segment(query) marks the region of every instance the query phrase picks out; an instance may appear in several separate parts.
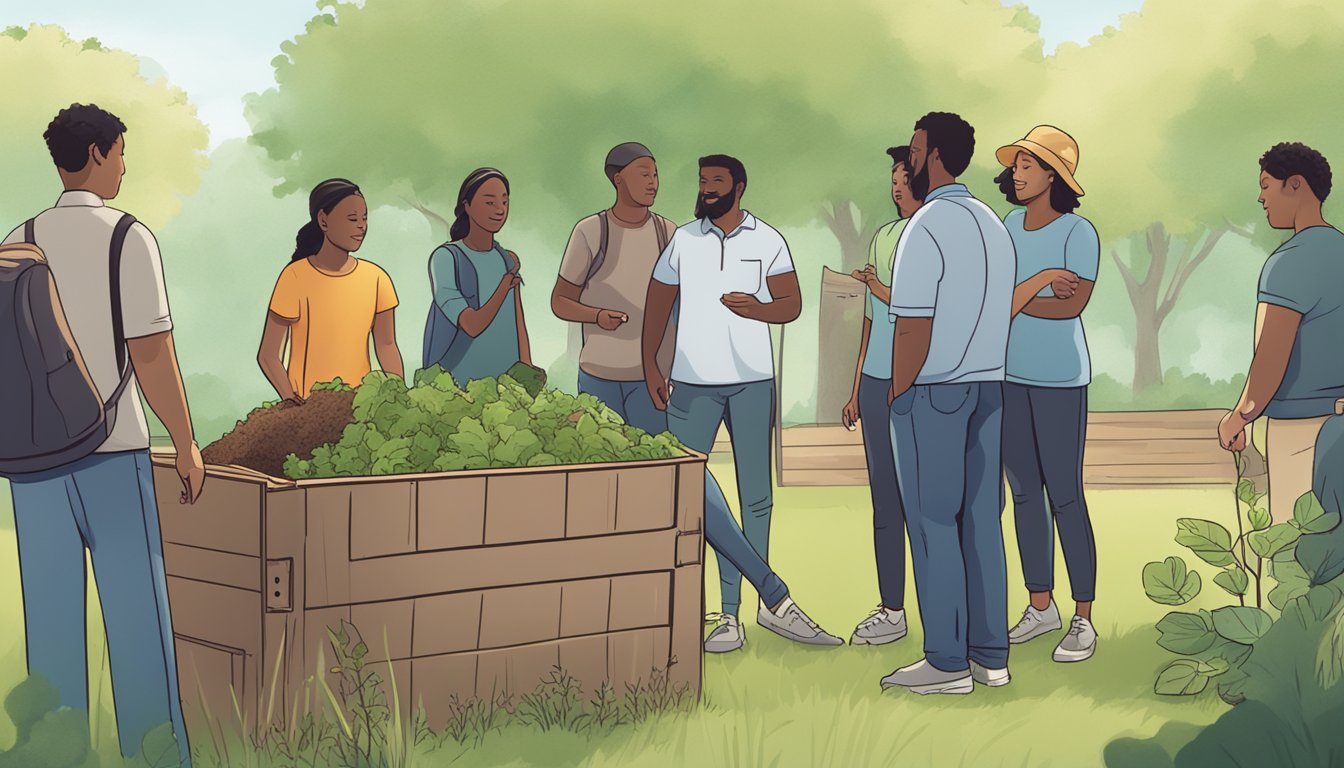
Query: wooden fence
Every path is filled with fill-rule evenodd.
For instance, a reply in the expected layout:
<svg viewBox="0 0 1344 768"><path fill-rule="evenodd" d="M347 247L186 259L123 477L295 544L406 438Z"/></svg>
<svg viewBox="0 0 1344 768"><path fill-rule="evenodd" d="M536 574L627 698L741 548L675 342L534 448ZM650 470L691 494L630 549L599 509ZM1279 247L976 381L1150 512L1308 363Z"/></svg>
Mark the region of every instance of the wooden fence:
<svg viewBox="0 0 1344 768"><path fill-rule="evenodd" d="M1084 465L1084 483L1093 488L1190 487L1216 486L1234 483L1236 475L1233 457L1219 447L1216 437L1217 424L1224 412L1217 410L1149 412L1095 412L1090 414ZM838 425L809 425L784 428L776 443L776 472L780 486L829 486L862 485L867 483L866 463L861 434ZM721 430L714 447L715 454L732 452L726 430Z"/></svg>

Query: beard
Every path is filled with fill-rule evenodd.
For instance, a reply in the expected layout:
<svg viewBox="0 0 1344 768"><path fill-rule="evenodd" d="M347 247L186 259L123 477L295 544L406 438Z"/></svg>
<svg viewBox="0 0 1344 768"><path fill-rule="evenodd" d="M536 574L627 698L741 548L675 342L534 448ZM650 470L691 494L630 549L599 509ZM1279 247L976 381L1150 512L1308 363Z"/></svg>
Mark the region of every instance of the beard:
<svg viewBox="0 0 1344 768"><path fill-rule="evenodd" d="M930 184L928 164L927 159L923 166L917 173L912 170L908 169L909 184L911 195L915 200L925 200L929 191Z"/></svg>
<svg viewBox="0 0 1344 768"><path fill-rule="evenodd" d="M695 210L695 218L700 219L708 218L712 220L720 218L728 213L736 202L736 195L735 191L719 197L715 203L706 202L705 195L697 194Z"/></svg>

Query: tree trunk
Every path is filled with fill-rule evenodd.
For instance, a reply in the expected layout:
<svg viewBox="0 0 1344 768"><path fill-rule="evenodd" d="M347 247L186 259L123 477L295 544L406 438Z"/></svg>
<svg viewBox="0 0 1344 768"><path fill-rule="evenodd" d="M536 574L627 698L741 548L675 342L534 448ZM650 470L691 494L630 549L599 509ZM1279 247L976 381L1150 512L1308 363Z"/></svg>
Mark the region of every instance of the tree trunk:
<svg viewBox="0 0 1344 768"><path fill-rule="evenodd" d="M1171 280L1166 279L1171 261L1171 237L1162 223L1155 223L1144 233L1150 260L1147 272L1140 281L1131 266L1123 262L1113 250L1112 255L1128 293L1135 316L1136 329L1132 394L1136 396L1148 388L1162 383L1163 377L1160 349L1160 332L1165 321L1170 315L1191 275L1209 256L1222 237L1230 231L1227 226L1209 231L1202 241L1195 240L1183 248L1171 270Z"/></svg>

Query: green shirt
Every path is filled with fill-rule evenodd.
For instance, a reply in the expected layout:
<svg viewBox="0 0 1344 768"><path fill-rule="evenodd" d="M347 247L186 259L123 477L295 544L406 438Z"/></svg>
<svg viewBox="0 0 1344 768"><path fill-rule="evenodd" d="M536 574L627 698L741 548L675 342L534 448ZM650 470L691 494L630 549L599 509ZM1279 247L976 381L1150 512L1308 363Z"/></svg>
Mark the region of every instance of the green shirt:
<svg viewBox="0 0 1344 768"><path fill-rule="evenodd" d="M888 304L869 291L866 297L864 315L870 322L867 350L862 371L864 375L880 379L891 379L892 353L894 338L894 322L891 318ZM870 246L868 264L874 267L883 285L891 285L896 247L908 220L899 219L882 226L874 237Z"/></svg>

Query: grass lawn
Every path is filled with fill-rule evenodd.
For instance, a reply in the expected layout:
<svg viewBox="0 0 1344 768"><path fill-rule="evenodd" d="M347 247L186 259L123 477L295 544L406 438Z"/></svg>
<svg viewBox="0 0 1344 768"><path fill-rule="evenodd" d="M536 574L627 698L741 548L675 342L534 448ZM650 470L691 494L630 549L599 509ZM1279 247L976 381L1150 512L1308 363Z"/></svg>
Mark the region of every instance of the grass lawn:
<svg viewBox="0 0 1344 768"><path fill-rule="evenodd" d="M922 643L912 579L908 587L911 635L887 647L799 648L747 622L747 647L739 653L706 657L704 704L690 712L671 713L598 737L512 725L468 749L450 741L429 755L412 755L412 765L499 766L583 765L588 766L859 766L896 764L950 766L1099 766L1103 745L1116 736L1151 736L1169 720L1205 724L1227 709L1211 692L1195 699L1166 699L1151 693L1156 671L1171 657L1156 645L1152 624L1166 612L1145 598L1139 574L1143 564L1175 553L1175 519L1186 515L1230 520L1233 502L1231 490L1099 491L1089 494L1101 563L1095 619L1100 636L1097 657L1079 665L1059 665L1049 659L1059 632L1011 652L1012 685L961 697L923 697L879 690L880 677L922 656ZM799 604L831 632L846 637L877 603L870 511L866 488L793 488L777 491L771 557ZM6 492L0 505L0 635L0 692L10 690L22 677L22 607ZM1009 511L1006 520L1011 615L1014 619L1025 603ZM96 723L103 752L114 748L106 680L100 687L103 713ZM711 555L706 569L707 601L711 609L718 605L717 572ZM1057 566L1062 611L1071 610L1062 558ZM91 657L101 666L101 628L91 621ZM718 459L712 464L732 499L731 470ZM1215 607L1217 590L1206 590L1192 607ZM12 726L0 717L0 746L12 741ZM756 601L747 587L743 605Z"/></svg>

